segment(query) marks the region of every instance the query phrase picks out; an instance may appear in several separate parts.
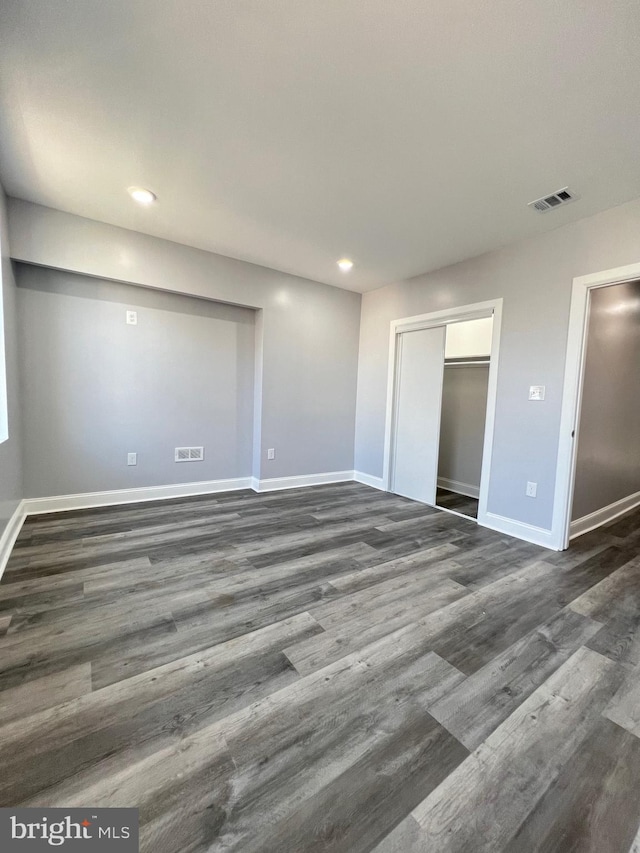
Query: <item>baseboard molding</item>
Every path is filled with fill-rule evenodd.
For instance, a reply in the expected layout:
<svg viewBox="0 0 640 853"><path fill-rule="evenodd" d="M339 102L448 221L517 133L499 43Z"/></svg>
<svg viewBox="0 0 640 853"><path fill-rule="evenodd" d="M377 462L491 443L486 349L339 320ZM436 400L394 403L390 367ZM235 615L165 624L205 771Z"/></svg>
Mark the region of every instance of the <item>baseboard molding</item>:
<svg viewBox="0 0 640 853"><path fill-rule="evenodd" d="M478 524L498 532L503 533L552 550L562 550L561 546L556 543L552 530L542 528L493 513L487 512L478 517Z"/></svg>
<svg viewBox="0 0 640 853"><path fill-rule="evenodd" d="M16 508L0 537L0 579L1 579L14 546L16 540L19 534L26 517L26 513L24 507L24 501L21 501Z"/></svg>
<svg viewBox="0 0 640 853"><path fill-rule="evenodd" d="M459 481L441 477L438 477L437 482L438 487L466 496L477 499L479 498L479 486L475 486L471 484L465 483Z"/></svg>
<svg viewBox="0 0 640 853"><path fill-rule="evenodd" d="M381 480L364 475L355 476L355 472L350 470L258 480L253 477L198 482L78 494L25 499L22 503L23 516L62 511L70 511L88 508L168 499L248 489L252 489L257 492L265 492L357 480L381 489Z"/></svg>
<svg viewBox="0 0 640 853"><path fill-rule="evenodd" d="M198 482L106 491L100 492L26 499L23 502L23 511L28 515L62 511L68 511L96 507L143 502L240 490L251 488L251 477Z"/></svg>
<svg viewBox="0 0 640 853"><path fill-rule="evenodd" d="M355 481L379 490L385 491L383 478L357 471L353 471L353 478Z"/></svg>
<svg viewBox="0 0 640 853"><path fill-rule="evenodd" d="M251 483L251 488L255 491L260 493L265 492L343 482L353 481L354 477L354 471L350 470L348 471L328 472L315 474L263 479L252 478Z"/></svg>
<svg viewBox="0 0 640 853"><path fill-rule="evenodd" d="M613 520L640 505L640 491L571 522L570 527L570 538L572 539L585 534L598 527L608 522Z"/></svg>

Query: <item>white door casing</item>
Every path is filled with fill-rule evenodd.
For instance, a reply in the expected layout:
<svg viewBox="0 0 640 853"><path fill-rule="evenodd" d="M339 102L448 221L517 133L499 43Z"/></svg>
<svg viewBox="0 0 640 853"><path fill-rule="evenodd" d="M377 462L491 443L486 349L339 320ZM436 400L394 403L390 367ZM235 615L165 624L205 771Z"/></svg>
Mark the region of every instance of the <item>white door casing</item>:
<svg viewBox="0 0 640 853"><path fill-rule="evenodd" d="M571 520L577 456L577 441L580 422L581 396L585 363L589 301L590 291L595 288L622 283L640 278L640 263L629 265L574 278L570 313L560 427L560 435L555 486L552 528L553 546L559 550L569 547L571 535Z"/></svg>
<svg viewBox="0 0 640 853"><path fill-rule="evenodd" d="M493 316L492 337L489 374L489 381L478 511L478 524L495 528L497 517L488 512L488 497L493 448L502 311L503 299L498 299L451 308L425 314L410 316L391 321L390 330L383 470L382 487L387 491L392 491L393 449L394 445L397 351L401 335L406 332L446 325L450 323ZM507 530L512 535L521 535L518 531ZM527 534L521 537L527 539Z"/></svg>

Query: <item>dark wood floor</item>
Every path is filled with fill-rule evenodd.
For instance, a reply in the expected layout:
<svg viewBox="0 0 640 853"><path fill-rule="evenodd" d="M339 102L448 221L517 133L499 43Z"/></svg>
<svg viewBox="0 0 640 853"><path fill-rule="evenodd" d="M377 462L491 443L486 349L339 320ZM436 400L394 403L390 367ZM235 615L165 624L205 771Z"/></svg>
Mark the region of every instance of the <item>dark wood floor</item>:
<svg viewBox="0 0 640 853"><path fill-rule="evenodd" d="M471 518L476 519L478 514L478 506L479 502L477 498L474 498L441 488L437 488L436 499L437 506L458 512Z"/></svg>
<svg viewBox="0 0 640 853"><path fill-rule="evenodd" d="M473 522L352 483L261 495L248 492L28 518L0 587L0 806L139 806L143 851L271 851L283 853L314 851L421 851L629 853L640 824L640 513L636 512L579 539L570 551L557 554L481 528Z"/></svg>

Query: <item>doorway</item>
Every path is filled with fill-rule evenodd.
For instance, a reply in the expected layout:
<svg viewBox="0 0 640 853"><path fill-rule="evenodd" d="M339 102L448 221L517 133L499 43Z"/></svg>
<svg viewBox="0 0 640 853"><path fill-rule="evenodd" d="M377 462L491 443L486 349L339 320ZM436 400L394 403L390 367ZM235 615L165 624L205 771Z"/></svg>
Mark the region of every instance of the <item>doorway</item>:
<svg viewBox="0 0 640 853"><path fill-rule="evenodd" d="M591 289L589 293L579 411L576 432L576 452L570 532L572 538L593 529L640 502L640 393L636 373L640 358L640 279Z"/></svg>
<svg viewBox="0 0 640 853"><path fill-rule="evenodd" d="M493 317L449 323L446 330L440 425L436 503L439 507L477 520L487 404Z"/></svg>
<svg viewBox="0 0 640 853"><path fill-rule="evenodd" d="M486 520L497 381L497 365L502 299L391 322L391 330L384 473L383 482L387 490L455 514L461 514L485 524Z"/></svg>
<svg viewBox="0 0 640 853"><path fill-rule="evenodd" d="M562 550L568 547L572 539L609 522L640 504L640 449L638 444L640 405L635 377L640 351L640 263L576 278L573 285L560 431L560 442L554 507L553 530L556 548Z"/></svg>

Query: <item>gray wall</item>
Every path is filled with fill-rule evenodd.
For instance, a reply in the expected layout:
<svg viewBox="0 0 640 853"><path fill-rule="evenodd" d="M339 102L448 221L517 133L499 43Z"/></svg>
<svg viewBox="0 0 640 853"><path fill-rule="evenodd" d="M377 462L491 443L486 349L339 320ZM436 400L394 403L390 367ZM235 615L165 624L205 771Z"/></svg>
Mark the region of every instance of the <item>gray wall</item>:
<svg viewBox="0 0 640 853"><path fill-rule="evenodd" d="M35 497L251 476L255 312L248 309L86 277L17 263L23 414L25 496ZM203 462L174 463L175 446L205 446L205 458ZM138 325L126 325L126 309L136 309ZM127 466L127 452L137 452L137 466Z"/></svg>
<svg viewBox="0 0 640 853"><path fill-rule="evenodd" d="M390 320L502 297L504 304L497 395L497 406L488 505L489 512L546 529L551 529L569 310L573 277L640 261L640 200L462 263L377 290L363 296L360 341L355 469L377 477L382 476ZM528 402L528 389L531 384L546 384L546 401ZM537 499L525 496L526 481L538 482Z"/></svg>
<svg viewBox="0 0 640 853"><path fill-rule="evenodd" d="M275 271L21 201L10 200L11 251L16 260L88 275L260 309L261 352L256 360L258 368L255 405L255 456L254 477L269 478L349 470L353 469L355 408L361 295ZM266 461L267 448L276 448L276 460Z"/></svg>
<svg viewBox="0 0 640 853"><path fill-rule="evenodd" d="M572 519L578 519L640 491L640 387L638 373L640 366L640 281L595 289L591 291L587 346L578 445L576 475Z"/></svg>
<svg viewBox="0 0 640 853"><path fill-rule="evenodd" d="M478 489L480 484L486 412L489 371L488 365L476 366L445 366L443 383L440 438L438 477L456 481Z"/></svg>
<svg viewBox="0 0 640 853"><path fill-rule="evenodd" d="M23 495L21 459L20 410L17 349L16 314L16 289L12 266L10 259L6 204L4 193L0 186L0 238L2 286L4 312L4 323L9 423L9 439L0 445L0 537Z"/></svg>

